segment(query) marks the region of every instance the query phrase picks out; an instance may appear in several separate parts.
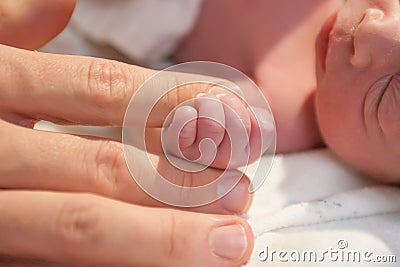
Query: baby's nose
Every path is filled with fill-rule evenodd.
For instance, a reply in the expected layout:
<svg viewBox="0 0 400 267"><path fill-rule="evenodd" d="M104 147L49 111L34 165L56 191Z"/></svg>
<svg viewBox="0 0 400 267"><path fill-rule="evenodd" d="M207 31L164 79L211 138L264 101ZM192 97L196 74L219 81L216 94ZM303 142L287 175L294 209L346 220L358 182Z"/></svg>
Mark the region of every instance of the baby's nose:
<svg viewBox="0 0 400 267"><path fill-rule="evenodd" d="M364 13L360 23L354 30L354 53L351 59L351 63L354 67L362 69L366 68L370 66L377 53L382 53L384 48L387 47L387 41L383 37L386 30L385 13L381 9L375 8L368 8Z"/></svg>

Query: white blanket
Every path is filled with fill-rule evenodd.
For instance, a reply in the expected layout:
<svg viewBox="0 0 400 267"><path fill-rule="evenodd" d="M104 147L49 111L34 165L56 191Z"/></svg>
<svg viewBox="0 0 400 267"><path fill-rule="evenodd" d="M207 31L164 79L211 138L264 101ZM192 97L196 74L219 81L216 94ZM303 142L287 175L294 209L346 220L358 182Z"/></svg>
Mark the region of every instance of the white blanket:
<svg viewBox="0 0 400 267"><path fill-rule="evenodd" d="M253 205L249 212L249 221L252 226L256 236L254 252L248 266L400 266L392 261L400 262L400 190L395 187L383 186L357 172L338 159L328 150L316 150L298 154L277 156L270 175L264 185L256 192ZM383 264L377 262L384 260L393 262Z"/></svg>

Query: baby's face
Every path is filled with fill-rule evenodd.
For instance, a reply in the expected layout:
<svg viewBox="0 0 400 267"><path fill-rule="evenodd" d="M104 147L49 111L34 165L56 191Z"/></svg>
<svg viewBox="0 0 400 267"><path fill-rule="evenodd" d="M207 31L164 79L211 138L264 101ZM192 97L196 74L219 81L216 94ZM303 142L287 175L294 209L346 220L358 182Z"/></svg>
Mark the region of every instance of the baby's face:
<svg viewBox="0 0 400 267"><path fill-rule="evenodd" d="M329 146L339 155L356 166L380 179L388 181L400 181L400 4L399 0L348 0L339 11L328 20L323 27L317 41L317 67L318 87L316 95L316 107L318 120L323 137Z"/></svg>

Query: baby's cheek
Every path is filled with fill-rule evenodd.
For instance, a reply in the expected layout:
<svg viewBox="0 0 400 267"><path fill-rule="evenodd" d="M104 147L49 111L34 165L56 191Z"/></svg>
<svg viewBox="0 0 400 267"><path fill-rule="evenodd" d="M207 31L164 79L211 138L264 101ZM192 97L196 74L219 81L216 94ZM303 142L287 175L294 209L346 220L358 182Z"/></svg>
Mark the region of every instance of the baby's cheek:
<svg viewBox="0 0 400 267"><path fill-rule="evenodd" d="M380 102L378 109L378 119L383 131L386 136L390 138L394 138L400 143L400 75L395 75L384 93Z"/></svg>
<svg viewBox="0 0 400 267"><path fill-rule="evenodd" d="M316 93L315 102L315 109L318 126L324 140L324 142L331 146L340 146L339 141L337 137L343 135L337 132L344 130L336 125L339 125L343 125L343 120L339 124L338 119L337 113L334 103L341 101L336 99L329 87L325 87L317 89Z"/></svg>
<svg viewBox="0 0 400 267"><path fill-rule="evenodd" d="M400 166L398 162L400 155L400 76L393 79L379 102L378 110L374 109L369 115L372 117L370 123L375 122L376 111L378 114L379 124L384 131L384 139L382 136L370 135L363 125L363 117L361 112L357 113L362 107L355 105L358 99L348 98L349 94L343 94L334 87L323 87L318 89L315 100L317 117L320 129L326 143L334 152L346 161L363 172L368 174L380 181L385 182L399 182L400 174ZM347 97L342 99L341 95ZM346 88L353 88L351 85Z"/></svg>

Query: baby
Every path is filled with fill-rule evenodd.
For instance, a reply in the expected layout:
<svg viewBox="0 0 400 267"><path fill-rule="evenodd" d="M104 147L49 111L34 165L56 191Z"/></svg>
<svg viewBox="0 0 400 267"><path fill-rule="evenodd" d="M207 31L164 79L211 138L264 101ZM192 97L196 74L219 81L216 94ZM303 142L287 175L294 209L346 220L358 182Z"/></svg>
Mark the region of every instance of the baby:
<svg viewBox="0 0 400 267"><path fill-rule="evenodd" d="M400 101L400 82L398 72L400 65L400 5L398 0L348 0L337 10L330 15L333 6L338 6L338 1L328 1L324 4L329 7L319 9L318 14L313 16L320 17L323 13L325 22L318 36L316 45L317 65L317 85L314 98L314 90L295 91L295 87L291 88L297 100L303 99L302 105L316 105L315 113L306 108L302 110L283 110L277 106L275 97L270 98L272 109L277 120L278 132L278 150L288 152L303 149L300 144L307 144L309 148L317 144L319 132L327 145L340 156L363 171L383 181L395 182L400 180L400 126L400 114L398 110ZM221 158L226 158L226 153L222 131L217 125L198 124L192 123L182 131L181 142L183 148L193 157L198 156L192 149L191 145L198 145L196 137L207 136L207 126L216 129L208 136L220 145L216 155ZM290 146L281 144L287 142L293 134L282 119L286 114L296 114L300 120L295 123L303 130L297 130L297 141ZM182 52L175 57L187 60L198 59L184 51L190 51L190 39L184 42ZM266 96L281 94L292 102L291 96L278 88L263 88ZM203 59L218 60L217 56L203 52ZM241 113L248 126L252 120L251 114ZM318 123L318 129L311 126L313 119ZM251 147L255 137L248 138ZM301 47L308 41L304 40L297 45ZM243 69L242 63L234 62L238 67ZM250 68L247 73L251 74L255 70ZM305 101L309 96L313 100L309 102ZM314 86L311 78L308 85ZM310 1L304 1L305 6ZM289 106L279 102L284 107ZM215 166L222 167L222 163ZM305 35L306 40L310 35ZM288 69L288 74L293 70ZM308 73L306 69L302 73ZM317 27L321 29L321 24Z"/></svg>
<svg viewBox="0 0 400 267"><path fill-rule="evenodd" d="M397 164L400 148L397 142L400 131L397 126L400 117L396 111L399 95L397 87L397 58L400 36L398 27L400 20L399 2L394 0L300 0L280 1L206 0L176 1L173 7L181 7L173 12L165 12L165 7L156 9L164 12L149 12L141 16L129 14L136 10L150 10L151 1L121 1L119 10L115 1L102 1L103 12L122 25L129 19L136 18L130 27L115 27L118 31L110 31L105 23L98 24L99 1L81 1L82 5L93 3L96 8L78 8L76 15L92 14L79 21L79 15L73 25L90 36L90 40L110 45L127 55L153 55L155 51L173 47L172 43L164 40L188 30L187 22L202 1L202 7L194 28L180 43L170 59L176 62L199 60L216 61L230 65L244 72L254 80L267 98L274 114L277 130L277 151L281 153L301 151L326 144L342 158L378 179L391 182L400 180L400 168ZM180 134L179 148L185 157L193 160L201 156L198 147L201 139L210 138L217 146L216 159L211 166L222 168L227 167L227 159L231 152L227 145L221 117L226 119L225 109L220 107L216 120L200 119L202 111L211 109L202 107L216 104L203 99L203 104L180 109L176 114L176 121L189 118L197 118L183 128ZM252 112L240 100L234 100L234 110L239 112L246 129L249 146L235 147L239 152L248 151L252 160L265 149L256 144L260 143ZM162 38L152 42L147 38L154 31L143 31L143 29L160 29ZM224 102L228 97L219 99L217 94L209 93L208 97ZM122 20L121 10L126 10L129 16ZM167 23L183 27L172 28L164 27ZM114 7L112 13L105 2ZM127 34L121 34L121 30L127 30ZM315 72L315 62L317 62L317 76ZM139 38L136 33L145 33ZM315 52L315 39L318 47ZM166 23L158 23L161 19ZM140 62L141 58L134 58ZM138 9L139 2L142 8Z"/></svg>
<svg viewBox="0 0 400 267"><path fill-rule="evenodd" d="M317 41L317 69L318 85L316 93L316 114L323 138L328 145L339 155L362 170L384 181L395 182L400 180L400 85L399 81L400 57L400 5L398 0L371 0L367 1L353 0L346 2L339 12L330 17L324 25Z"/></svg>

